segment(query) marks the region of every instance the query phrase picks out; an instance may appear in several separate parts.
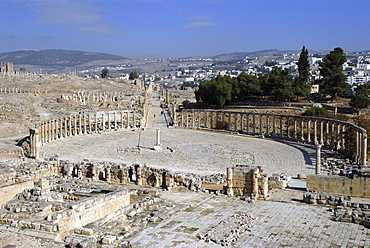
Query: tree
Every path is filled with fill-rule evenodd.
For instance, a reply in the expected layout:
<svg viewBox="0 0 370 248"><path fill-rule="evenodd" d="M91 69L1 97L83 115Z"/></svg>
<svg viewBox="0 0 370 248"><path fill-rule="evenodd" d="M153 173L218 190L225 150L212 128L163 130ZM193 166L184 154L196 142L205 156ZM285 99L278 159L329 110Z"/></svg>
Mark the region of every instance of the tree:
<svg viewBox="0 0 370 248"><path fill-rule="evenodd" d="M262 94L262 91L260 83L257 77L253 75L249 75L244 72L243 72L238 76L237 80L239 84L240 90L241 95L244 97L254 96L258 96Z"/></svg>
<svg viewBox="0 0 370 248"><path fill-rule="evenodd" d="M328 113L328 110L324 108L316 106L312 106L314 107L308 108L303 114L302 112L302 116L310 116L327 117Z"/></svg>
<svg viewBox="0 0 370 248"><path fill-rule="evenodd" d="M310 66L308 60L308 50L303 45L302 50L297 64L299 76L294 79L292 87L293 89L294 94L297 98L300 96L305 96L309 94L310 90L310 84L309 86L308 81L310 74Z"/></svg>
<svg viewBox="0 0 370 248"><path fill-rule="evenodd" d="M108 76L109 70L107 68L103 68L105 69L102 69L101 74L101 78L108 78Z"/></svg>
<svg viewBox="0 0 370 248"><path fill-rule="evenodd" d="M288 99L288 100L293 98L294 96L292 88L292 77L289 69L284 69L284 70L279 67L273 67L271 72L267 74L261 75L260 75L259 79L264 95L270 95L274 96L276 101L279 101Z"/></svg>
<svg viewBox="0 0 370 248"><path fill-rule="evenodd" d="M322 93L326 94L331 96L332 100L339 96L346 96L350 85L346 81L346 76L342 72L342 65L347 61L346 57L343 53L343 49L337 47L323 58L323 62L319 62L320 68L320 74L322 78L318 80Z"/></svg>
<svg viewBox="0 0 370 248"><path fill-rule="evenodd" d="M140 77L138 75L136 72L131 72L129 75L129 80L134 80Z"/></svg>
<svg viewBox="0 0 370 248"><path fill-rule="evenodd" d="M217 77L210 80L206 80L201 82L198 89L195 92L196 99L198 102L202 102L206 104L218 105L223 107L232 100L232 78L229 76L222 76L218 75Z"/></svg>
<svg viewBox="0 0 370 248"><path fill-rule="evenodd" d="M351 97L351 101L348 103L359 112L361 108L362 109L367 108L370 104L369 96L370 94L370 86L367 84L362 84L357 87L355 91L355 95Z"/></svg>

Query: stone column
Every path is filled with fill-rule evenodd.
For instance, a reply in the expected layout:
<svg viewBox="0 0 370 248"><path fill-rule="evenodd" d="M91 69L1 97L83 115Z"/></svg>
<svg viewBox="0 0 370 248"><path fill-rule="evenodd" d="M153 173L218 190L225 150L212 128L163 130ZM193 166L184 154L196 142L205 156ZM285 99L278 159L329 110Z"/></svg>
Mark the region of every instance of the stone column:
<svg viewBox="0 0 370 248"><path fill-rule="evenodd" d="M175 104L171 105L173 106L172 109L172 114L173 124L176 128L177 125L176 122L177 124L176 113L176 105Z"/></svg>
<svg viewBox="0 0 370 248"><path fill-rule="evenodd" d="M276 137L276 115L274 115L273 118L273 137Z"/></svg>
<svg viewBox="0 0 370 248"><path fill-rule="evenodd" d="M102 116L102 131L105 132L105 114L103 111Z"/></svg>
<svg viewBox="0 0 370 248"><path fill-rule="evenodd" d="M72 135L76 136L78 134L77 131L77 116L75 113L75 116L74 114L72 118L74 119L73 123L74 129L74 134Z"/></svg>
<svg viewBox="0 0 370 248"><path fill-rule="evenodd" d="M345 135L344 135L346 131L346 126L344 125L342 125L342 130L341 141L342 149L345 149L346 148Z"/></svg>
<svg viewBox="0 0 370 248"><path fill-rule="evenodd" d="M321 119L320 124L320 144L323 145L324 143L324 138L323 131L324 127L324 123Z"/></svg>
<svg viewBox="0 0 370 248"><path fill-rule="evenodd" d="M356 144L356 151L355 153L356 161L359 162L358 159L360 155L360 133L357 129L355 132L356 142L355 140Z"/></svg>
<svg viewBox="0 0 370 248"><path fill-rule="evenodd" d="M294 122L293 126L294 124L293 130L294 134L293 137L297 142L298 137L297 132L297 120L294 116L293 122Z"/></svg>
<svg viewBox="0 0 370 248"><path fill-rule="evenodd" d="M232 167L228 167L227 170L227 195L230 196L234 196L233 187L233 176L232 178L233 173L233 169Z"/></svg>
<svg viewBox="0 0 370 248"><path fill-rule="evenodd" d="M258 169L256 168L257 169L253 169L253 190L251 199L253 200L257 200L258 196ZM253 197L255 198L252 198Z"/></svg>
<svg viewBox="0 0 370 248"><path fill-rule="evenodd" d="M94 130L95 128L94 132L96 133L98 130L98 113L95 113L95 125L94 125L95 127Z"/></svg>
<svg viewBox="0 0 370 248"><path fill-rule="evenodd" d="M319 175L320 173L321 175L321 144L316 143L315 145L316 153L316 159L315 174Z"/></svg>
<svg viewBox="0 0 370 248"><path fill-rule="evenodd" d="M315 144L318 143L317 134L317 120L314 120L314 140L313 141Z"/></svg>
<svg viewBox="0 0 370 248"><path fill-rule="evenodd" d="M185 127L188 127L189 125L189 117L188 119L189 115L188 111L185 111L186 117L186 122Z"/></svg>
<svg viewBox="0 0 370 248"><path fill-rule="evenodd" d="M261 136L263 133L263 115L261 114L259 114L259 123L260 121L259 126L259 130L260 128L259 133Z"/></svg>
<svg viewBox="0 0 370 248"><path fill-rule="evenodd" d="M250 115L248 112L246 115L246 130L247 134L250 134L250 125L249 127L250 123L249 119Z"/></svg>
<svg viewBox="0 0 370 248"><path fill-rule="evenodd" d="M160 136L160 130L158 127L156 130L156 145L154 146L154 150L159 150L161 149Z"/></svg>
<svg viewBox="0 0 370 248"><path fill-rule="evenodd" d="M304 136L304 120L302 117L301 122L301 140L303 143L305 139Z"/></svg>
<svg viewBox="0 0 370 248"><path fill-rule="evenodd" d="M310 143L311 143L311 119L308 119L307 126L307 131L308 137L307 142Z"/></svg>
<svg viewBox="0 0 370 248"><path fill-rule="evenodd" d="M87 132L87 121L88 115L87 114L83 114L83 134L85 134L86 136Z"/></svg>
<svg viewBox="0 0 370 248"><path fill-rule="evenodd" d="M280 115L280 137L283 138L283 117L284 116Z"/></svg>
<svg viewBox="0 0 370 248"><path fill-rule="evenodd" d="M192 128L195 128L195 113L193 108L191 113L192 119Z"/></svg>
<svg viewBox="0 0 370 248"><path fill-rule="evenodd" d="M181 111L181 120L180 127L184 127L184 111Z"/></svg>
<svg viewBox="0 0 370 248"><path fill-rule="evenodd" d="M267 115L269 114L265 115L266 121L266 129L265 136L267 137L271 136L269 134L269 115Z"/></svg>
<svg viewBox="0 0 370 248"><path fill-rule="evenodd" d="M205 112L203 111L197 111L196 114L197 112L198 122L197 127L200 128L201 128L202 122L202 116L204 116Z"/></svg>
<svg viewBox="0 0 370 248"><path fill-rule="evenodd" d="M108 131L112 130L111 129L111 112L107 112L108 118Z"/></svg>
<svg viewBox="0 0 370 248"><path fill-rule="evenodd" d="M252 116L253 114L253 135L257 134L256 133L256 124L255 115L253 112Z"/></svg>
<svg viewBox="0 0 370 248"><path fill-rule="evenodd" d="M361 161L362 159L361 164L362 162L363 166L366 166L367 164L367 134L365 130L362 134L362 156Z"/></svg>
<svg viewBox="0 0 370 248"><path fill-rule="evenodd" d="M211 109L210 116L210 129L214 128L213 127L213 112Z"/></svg>

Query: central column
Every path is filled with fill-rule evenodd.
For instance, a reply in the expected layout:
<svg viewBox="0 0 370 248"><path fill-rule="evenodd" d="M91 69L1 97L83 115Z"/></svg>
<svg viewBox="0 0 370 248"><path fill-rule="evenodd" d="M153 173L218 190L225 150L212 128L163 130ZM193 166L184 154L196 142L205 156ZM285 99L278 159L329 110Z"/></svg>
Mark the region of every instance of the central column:
<svg viewBox="0 0 370 248"><path fill-rule="evenodd" d="M156 143L154 147L154 150L159 150L161 149L160 138L160 130L158 127L156 130Z"/></svg>

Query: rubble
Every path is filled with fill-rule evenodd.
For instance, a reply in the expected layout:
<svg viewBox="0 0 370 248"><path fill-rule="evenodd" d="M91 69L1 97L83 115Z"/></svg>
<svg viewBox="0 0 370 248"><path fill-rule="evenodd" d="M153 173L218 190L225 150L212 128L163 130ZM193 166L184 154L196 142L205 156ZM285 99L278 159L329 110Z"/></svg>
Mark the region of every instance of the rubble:
<svg viewBox="0 0 370 248"><path fill-rule="evenodd" d="M226 219L222 221L216 226L214 227L205 234L199 237L202 240L209 242L213 242L220 245L225 246L231 246L233 242L236 242L240 237L240 235L246 231L250 231L250 230L257 218L256 218L249 214L235 214Z"/></svg>

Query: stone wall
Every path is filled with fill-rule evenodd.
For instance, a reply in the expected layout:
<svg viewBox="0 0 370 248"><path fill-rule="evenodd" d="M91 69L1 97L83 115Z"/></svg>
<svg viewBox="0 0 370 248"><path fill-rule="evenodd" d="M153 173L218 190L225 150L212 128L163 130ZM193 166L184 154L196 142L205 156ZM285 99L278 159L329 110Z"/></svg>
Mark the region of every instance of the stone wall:
<svg viewBox="0 0 370 248"><path fill-rule="evenodd" d="M355 197L370 198L370 176L366 175L360 176L353 178L349 178L344 176L332 175L308 175L306 181L306 185L307 191L317 192L331 194L341 195L345 195Z"/></svg>
<svg viewBox="0 0 370 248"><path fill-rule="evenodd" d="M90 223L107 216L108 214L116 211L126 206L130 205L130 195L127 190L121 190L121 191L109 193L87 198L79 201L71 205L71 209L62 210L48 216L47 219L49 221L53 224L58 226L58 231L62 231L62 236L64 236L67 232L76 228L84 226Z"/></svg>
<svg viewBox="0 0 370 248"><path fill-rule="evenodd" d="M267 197L268 193L268 179L267 175L262 174L261 167L255 167L247 166L249 167L239 166L234 167L227 167L227 194L231 196L237 196L250 197L253 201L259 198L263 198Z"/></svg>
<svg viewBox="0 0 370 248"><path fill-rule="evenodd" d="M348 155L357 162L366 166L367 154L367 134L366 130L351 123L324 118L274 114L213 110L203 110L187 109L177 112L173 104L170 108L172 116L173 124L178 127L212 130L216 129L250 135L257 135L270 138L296 141L314 145L319 144L326 148L341 152Z"/></svg>
<svg viewBox="0 0 370 248"><path fill-rule="evenodd" d="M4 203L5 203L11 200L15 197L16 194L20 193L25 189L33 188L34 186L34 181L27 181L25 182L19 183L3 187L0 188L0 206Z"/></svg>

